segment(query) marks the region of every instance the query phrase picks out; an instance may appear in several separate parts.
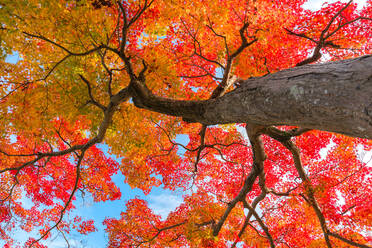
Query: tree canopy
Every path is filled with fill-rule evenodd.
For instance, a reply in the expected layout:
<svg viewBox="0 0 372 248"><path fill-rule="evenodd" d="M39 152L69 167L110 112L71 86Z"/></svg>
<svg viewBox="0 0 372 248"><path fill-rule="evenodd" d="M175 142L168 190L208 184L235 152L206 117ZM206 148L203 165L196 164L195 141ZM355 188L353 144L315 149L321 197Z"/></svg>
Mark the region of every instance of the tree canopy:
<svg viewBox="0 0 372 248"><path fill-rule="evenodd" d="M120 188L111 180L114 174L121 172L126 183L149 194L153 187L184 191L183 203L163 219L150 209L147 202L139 198L129 200L118 218L107 218L104 222L108 236L108 247L334 247L371 247L372 201L371 168L363 154L372 150L372 56L372 1L368 0L362 7L351 1L326 4L318 11L303 9L304 0L248 0L244 1L226 0L57 0L0 0L0 237L6 247L45 247L43 241L60 232L68 244L69 234L74 230L84 235L96 230L93 219L84 219L72 214L77 199L84 196L99 202L118 200L121 196ZM14 240L14 232L20 228L30 233L30 237L24 245ZM179 144L175 138L181 134L188 136L188 144ZM96 146L100 143L108 144L108 153ZM17 57L17 63L10 63L9 58L12 54ZM111 159L110 154L120 157L121 161ZM30 207L25 205L25 198L32 203Z"/></svg>

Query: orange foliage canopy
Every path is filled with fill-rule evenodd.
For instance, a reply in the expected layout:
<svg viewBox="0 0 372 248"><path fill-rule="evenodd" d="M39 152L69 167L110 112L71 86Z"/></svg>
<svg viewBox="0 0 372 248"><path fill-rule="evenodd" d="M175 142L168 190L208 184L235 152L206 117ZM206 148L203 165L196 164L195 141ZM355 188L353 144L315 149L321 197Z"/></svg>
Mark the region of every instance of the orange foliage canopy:
<svg viewBox="0 0 372 248"><path fill-rule="evenodd" d="M296 66L300 66L321 60L338 60L372 53L372 4L370 0L361 8L351 1L347 3L337 2L323 6L318 12L302 9L304 0L245 0L202 0L119 0L1 0L0 6L0 237L5 247L44 247L43 242L55 232L60 232L67 236L74 229L84 235L96 230L93 220L85 220L80 217L66 218L75 207L75 198L86 193L96 202L119 199L122 194L110 177L120 171L129 185L149 193L155 185L171 190L184 189L184 202L163 219L149 208L146 202L138 198L128 201L120 217L104 221L109 239L109 247L369 247L371 239L371 169L362 155L372 149L372 141L330 133L291 127L257 127L252 124L236 124L209 126L185 122L177 118L137 108L129 98L137 96L132 87L139 79L157 96L189 100L216 98L233 89L232 80L259 76ZM20 228L33 234L25 245L13 240L13 233ZM122 158L121 163L114 160L95 145L103 142L109 146L109 153ZM188 134L189 144L179 144L174 140L178 134ZM17 54L17 63L9 63L10 54ZM26 207L25 199L33 203Z"/></svg>

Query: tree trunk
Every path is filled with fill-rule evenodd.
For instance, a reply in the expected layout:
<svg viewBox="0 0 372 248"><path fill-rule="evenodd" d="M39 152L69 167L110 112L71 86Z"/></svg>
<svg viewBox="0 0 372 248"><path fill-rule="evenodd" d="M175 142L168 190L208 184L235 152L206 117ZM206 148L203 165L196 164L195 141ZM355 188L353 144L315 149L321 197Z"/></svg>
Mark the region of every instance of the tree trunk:
<svg viewBox="0 0 372 248"><path fill-rule="evenodd" d="M351 136L372 139L372 54L362 57L334 62L296 67L258 78L251 78L243 82L240 87L219 98L202 101L183 101L164 98L156 96L146 89L134 89L134 99L136 105L150 110L170 115L183 117L188 122L198 122L209 125L231 123L252 123L262 125L292 125L307 128L335 132Z"/></svg>

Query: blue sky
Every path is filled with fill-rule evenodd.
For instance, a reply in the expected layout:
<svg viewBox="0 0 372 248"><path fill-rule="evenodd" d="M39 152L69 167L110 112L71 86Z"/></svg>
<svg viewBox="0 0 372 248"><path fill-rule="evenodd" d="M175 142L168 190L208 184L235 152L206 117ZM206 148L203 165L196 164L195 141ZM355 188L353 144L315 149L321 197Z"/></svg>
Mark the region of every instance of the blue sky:
<svg viewBox="0 0 372 248"><path fill-rule="evenodd" d="M124 183L124 177L120 172L113 177L113 180L120 189L122 193L121 199L117 201L110 201L97 203L93 203L89 198L84 202L80 200L78 204L76 204L77 208L76 213L84 217L94 219L98 231L87 236L80 236L87 248L95 248L104 247L107 242L107 237L105 237L104 226L102 223L106 217L112 217L116 218L120 217L120 213L125 210L125 203L129 200L138 197L147 201L150 207L155 213L160 215L164 218L166 218L167 214L183 202L182 196L184 192L180 191L172 191L163 189L160 187L154 187L150 194L144 195L142 191L138 189L133 189L128 185ZM178 135L175 141L185 145L188 143L188 139L186 135ZM106 154L108 149L106 145L98 145ZM184 152L180 147L179 152L181 156ZM119 161L120 159L113 157Z"/></svg>
<svg viewBox="0 0 372 248"><path fill-rule="evenodd" d="M121 174L116 174L113 178L114 182L119 186L122 193L122 197L120 200L95 203L87 197L86 199L79 198L77 203L75 203L77 208L74 214L71 215L72 217L77 214L88 219L94 219L98 231L85 236L74 233L67 236L71 245L74 247L97 248L105 247L107 240L102 223L105 218L108 217L118 218L121 212L125 210L125 203L129 200L137 196L143 199L147 200L151 209L156 213L164 217L171 211L175 209L182 201L182 196L184 192L179 191L174 192L155 187L150 194L146 196L139 189L131 189L128 185L124 183L124 176ZM60 234L56 236L57 232L54 233L55 238L45 243L46 244L50 244L50 247L59 248L68 247ZM319 9L322 4L327 1L321 0L310 0L303 6L313 10ZM186 135L178 135L175 141L186 145L188 143L188 139ZM29 234L20 231L13 236L20 240L28 238ZM17 53L7 57L6 62L16 63L18 59ZM359 8L363 6L368 0L358 0ZM99 146L107 153L107 147L104 145ZM331 0L330 0L326 2L336 2ZM185 151L179 150L181 154ZM37 237L37 235L32 236Z"/></svg>

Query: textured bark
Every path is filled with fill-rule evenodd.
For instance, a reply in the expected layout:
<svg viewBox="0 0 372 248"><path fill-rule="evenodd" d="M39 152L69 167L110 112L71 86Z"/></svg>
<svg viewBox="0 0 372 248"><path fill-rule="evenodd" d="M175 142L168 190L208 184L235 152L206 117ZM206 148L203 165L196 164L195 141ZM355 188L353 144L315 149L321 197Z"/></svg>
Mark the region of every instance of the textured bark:
<svg viewBox="0 0 372 248"><path fill-rule="evenodd" d="M357 137L372 139L372 54L358 58L320 64L303 66L285 70L259 78L251 78L243 82L240 87L219 98L203 101L182 101L169 99L156 96L146 89L135 89L134 103L138 106L154 111L170 115L183 117L185 120L209 125L231 123L252 123L260 125L293 125L308 128L335 132Z"/></svg>

